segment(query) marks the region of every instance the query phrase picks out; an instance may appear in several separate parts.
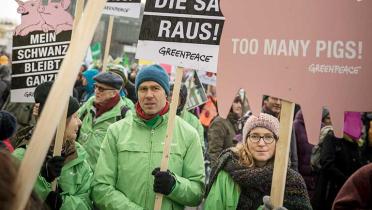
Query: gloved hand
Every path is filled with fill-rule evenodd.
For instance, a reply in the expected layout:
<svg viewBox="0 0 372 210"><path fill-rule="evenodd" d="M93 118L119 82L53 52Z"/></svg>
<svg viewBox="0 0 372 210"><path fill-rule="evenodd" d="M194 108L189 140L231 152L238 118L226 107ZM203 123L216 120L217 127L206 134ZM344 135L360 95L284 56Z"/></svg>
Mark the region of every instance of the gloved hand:
<svg viewBox="0 0 372 210"><path fill-rule="evenodd" d="M270 196L264 196L263 199L264 206L263 210L288 210L287 208L283 207L279 207L274 209L274 208L270 200Z"/></svg>
<svg viewBox="0 0 372 210"><path fill-rule="evenodd" d="M153 188L154 192L159 193L166 195L169 195L172 191L176 183L175 177L172 174L169 170L165 171L166 172L160 171L160 167L156 168L152 171L152 175L154 175L154 183Z"/></svg>
<svg viewBox="0 0 372 210"><path fill-rule="evenodd" d="M60 156L56 156L46 160L43 165L41 171L41 176L43 176L47 182L52 182L53 180L61 175L61 171L65 160L65 158Z"/></svg>
<svg viewBox="0 0 372 210"><path fill-rule="evenodd" d="M63 191L59 188L58 189L55 193L55 191L51 191L48 195L45 201L45 203L49 206L50 210L60 210L61 207L63 202L62 196L59 194Z"/></svg>

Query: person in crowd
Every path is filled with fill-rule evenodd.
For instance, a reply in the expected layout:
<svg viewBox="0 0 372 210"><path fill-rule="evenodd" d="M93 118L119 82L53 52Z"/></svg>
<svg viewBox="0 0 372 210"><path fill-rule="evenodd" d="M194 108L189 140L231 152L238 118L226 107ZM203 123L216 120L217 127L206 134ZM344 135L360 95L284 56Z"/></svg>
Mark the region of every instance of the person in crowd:
<svg viewBox="0 0 372 210"><path fill-rule="evenodd" d="M14 198L18 192L15 186L15 182L17 175L19 162L8 152L0 150L0 206L0 210L8 210L12 209L15 202ZM46 210L49 209L45 206L41 200L33 190L25 206L24 210Z"/></svg>
<svg viewBox="0 0 372 210"><path fill-rule="evenodd" d="M310 158L312 153L313 145L309 143L307 136L302 110L299 110L296 115L293 124L294 131L295 131L297 147L298 165L299 172L303 177L305 181L309 195L309 196L311 200L315 191L316 179L315 175L312 170L310 162Z"/></svg>
<svg viewBox="0 0 372 210"><path fill-rule="evenodd" d="M362 147L364 142L361 138L362 128L361 113L357 112L345 112L343 137L341 138L336 137L331 131L324 139L320 153L320 163L321 167L314 200L314 209L325 210L331 209L332 205L337 194L344 183L353 173L363 165L362 155Z"/></svg>
<svg viewBox="0 0 372 210"><path fill-rule="evenodd" d="M54 142L50 147L41 169L39 176L37 178L34 189L40 197L51 210L88 210L93 208L92 202L90 198L91 185L93 177L93 173L89 165L86 160L87 155L84 149L79 143L75 142L77 136L77 132L81 122L77 114L79 107L78 101L74 98L70 96L69 101L67 115L65 132L64 133L61 156L53 156ZM48 95L53 83L51 82L45 82L36 87L34 94L35 102L40 104L39 109L39 115L41 112L45 104ZM13 152L13 156L20 160L23 159L30 139L25 139L22 145ZM52 189L52 182L57 178L58 187L54 192Z"/></svg>
<svg viewBox="0 0 372 210"><path fill-rule="evenodd" d="M186 101L187 101L188 91L185 85L183 84L182 83L179 95L179 101L177 109L177 115L187 122L194 128L195 128L199 135L200 142L203 150L203 155L205 151L204 133L204 129L198 118L194 115L185 109ZM172 84L170 88L171 92L170 93L169 99L169 104L170 102L173 91L173 89L174 85Z"/></svg>
<svg viewBox="0 0 372 210"><path fill-rule="evenodd" d="M136 76L138 71L138 65L137 63L133 63L130 68L130 73L128 77L127 84L126 82L125 87L128 93L128 98L132 100L134 103L137 102L137 97L135 89L135 84L134 86Z"/></svg>
<svg viewBox="0 0 372 210"><path fill-rule="evenodd" d="M265 95L263 98L262 110L260 110L264 113L265 113L269 114L279 119L280 122L281 103L281 99L274 97ZM296 134L295 133L293 128L292 131L290 146L290 156L291 166L294 170L298 171L298 163Z"/></svg>
<svg viewBox="0 0 372 210"><path fill-rule="evenodd" d="M10 94L10 90L11 74L11 70L9 65L0 65L0 108L3 106L7 98Z"/></svg>
<svg viewBox="0 0 372 210"><path fill-rule="evenodd" d="M242 107L243 103L240 96L236 96L233 102L232 106L226 120L222 117L218 116L214 119L208 131L208 153L211 163L212 168L216 166L218 158L222 151L230 147L234 146L238 143L239 139L235 138L241 134L241 130L242 126L238 123L243 114L242 111Z"/></svg>
<svg viewBox="0 0 372 210"><path fill-rule="evenodd" d="M12 137L16 130L17 122L16 123L16 119L11 113L2 110L1 112L0 110L0 150L6 149L7 151L12 152L14 151L14 149L10 141L10 137Z"/></svg>
<svg viewBox="0 0 372 210"><path fill-rule="evenodd" d="M366 164L371 163L372 163L372 114L371 112L367 113L369 112L365 113L364 112L363 118L364 130L363 134L364 133L363 139L365 139L365 145L363 151L363 157Z"/></svg>
<svg viewBox="0 0 372 210"><path fill-rule="evenodd" d="M82 122L77 141L84 147L88 154L88 162L93 170L95 169L101 145L109 126L113 123L125 117L126 113L129 109L124 103L119 94L123 81L119 75L111 72L103 72L94 77L95 85L94 84L95 95L90 98L78 111L78 115Z"/></svg>
<svg viewBox="0 0 372 210"><path fill-rule="evenodd" d="M120 91L120 95L126 107L131 108L129 109L134 110L134 104L131 99L128 98L128 93L126 87L128 82L128 78L126 70L122 66L118 65L114 65L109 68L108 71L114 73L118 75L122 78L123 82L123 84ZM134 84L133 87L134 89Z"/></svg>
<svg viewBox="0 0 372 210"><path fill-rule="evenodd" d="M202 108L201 112L199 116L199 119L205 129L205 132L207 132L210 125L216 116L218 115L217 106L216 87L211 85L209 85L207 90L208 94L207 93L208 100L202 107Z"/></svg>
<svg viewBox="0 0 372 210"><path fill-rule="evenodd" d="M78 101L80 101L82 100L83 92L84 94L83 77L83 71L84 73L87 69L87 66L84 64L82 64L79 70L79 73L77 77L76 81L74 85L74 89L76 90L76 99L77 97Z"/></svg>
<svg viewBox="0 0 372 210"><path fill-rule="evenodd" d="M17 130L16 132L17 134L21 132L22 133L27 132L30 128L34 126L36 122L35 116L33 115L33 111L34 103L18 103L10 102L10 94L4 104L3 108L2 109L9 112L15 116L17 120ZM11 138L11 142L13 146L17 146L17 140L13 138Z"/></svg>
<svg viewBox="0 0 372 210"><path fill-rule="evenodd" d="M198 206L202 200L204 189L204 167L202 151L198 133L188 123L176 116L174 120L174 129L172 141L170 148L169 167L168 171L159 171L164 143L167 128L169 104L167 100L170 90L169 77L160 65L151 65L140 70L137 76L135 85L138 98L136 105L136 112L128 115L122 120L111 125L108 130L100 152L92 186L92 197L95 204L100 210L139 209L154 209L155 193L163 194L162 210L177 210L184 209L184 206Z"/></svg>
<svg viewBox="0 0 372 210"><path fill-rule="evenodd" d="M338 193L333 204L333 210L368 210L372 209L372 165L371 163L364 166L359 169L347 180Z"/></svg>
<svg viewBox="0 0 372 210"><path fill-rule="evenodd" d="M211 173L211 181L207 188L205 206L204 210L227 209L258 209L263 203L263 198L270 194L272 182L273 170L273 164L275 156L277 141L280 141L279 136L279 123L278 119L269 114L261 113L259 116L250 116L246 122L243 129L243 141L235 146L224 151L219 158L217 166ZM299 173L288 167L285 190L283 207L280 209L302 209L300 210L312 209L303 178ZM270 206L270 198L265 197L265 208Z"/></svg>
<svg viewBox="0 0 372 210"><path fill-rule="evenodd" d="M82 84L84 87L84 92L81 97L81 101L79 101L84 103L84 102L88 101L88 99L94 95L94 87L95 81L93 78L100 72L96 69L88 69L82 73Z"/></svg>

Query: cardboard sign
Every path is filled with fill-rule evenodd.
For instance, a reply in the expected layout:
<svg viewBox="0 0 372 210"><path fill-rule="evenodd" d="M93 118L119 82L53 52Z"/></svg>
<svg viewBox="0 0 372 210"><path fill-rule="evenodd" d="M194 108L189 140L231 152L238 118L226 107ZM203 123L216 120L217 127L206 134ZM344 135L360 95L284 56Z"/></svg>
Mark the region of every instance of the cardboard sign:
<svg viewBox="0 0 372 210"><path fill-rule="evenodd" d="M226 117L235 94L239 88L244 88L247 92L251 108L256 115L261 107L262 95L270 95L300 104L302 108L309 141L314 144L318 143L320 128L322 106L327 106L330 110L331 119L337 135L341 137L344 111L372 111L372 98L369 89L372 76L372 30L371 26L372 12L372 1L347 1L331 0L327 1L319 0L308 1L304 0L294 1L289 0L277 1L271 0L267 1L255 0L248 1L239 0L233 4L227 0L221 0L221 9L227 21L221 39L220 57L218 67L219 79L217 89L219 109L219 113Z"/></svg>
<svg viewBox="0 0 372 210"><path fill-rule="evenodd" d="M220 37L224 22L224 18L220 10L218 0L211 0L207 1L203 0L155 0L151 1L146 1L145 10L138 43L136 57L138 59L146 59L178 66L200 70L211 70L215 72L217 69L217 63L219 48Z"/></svg>
<svg viewBox="0 0 372 210"><path fill-rule="evenodd" d="M13 51L11 92L11 101L16 102L33 103L34 101L33 94L35 87L44 82L49 81L54 81L62 63L63 59L67 52L69 46L71 35L71 31L60 32L57 36L55 32L42 33L38 32L32 32L25 36L15 36L13 39Z"/></svg>
<svg viewBox="0 0 372 210"><path fill-rule="evenodd" d="M121 16L126 17L139 18L140 14L141 6L141 0L107 0L107 3L104 9L103 14L105 14L115 16Z"/></svg>
<svg viewBox="0 0 372 210"><path fill-rule="evenodd" d="M193 71L189 73L191 73L185 81L184 83L187 88L188 92L188 95L185 107L188 111L207 102L208 100L207 96L196 71Z"/></svg>
<svg viewBox="0 0 372 210"><path fill-rule="evenodd" d="M63 59L66 54L68 49L72 31L73 18L68 11L70 4L70 0L61 0L60 2L42 1L48 4L41 4L41 0L33 0L25 1L15 0L18 4L17 12L21 14L21 24L16 27L13 38L12 67L11 98L11 102L19 102L34 103L33 92L36 86L44 82L54 80L61 65Z"/></svg>

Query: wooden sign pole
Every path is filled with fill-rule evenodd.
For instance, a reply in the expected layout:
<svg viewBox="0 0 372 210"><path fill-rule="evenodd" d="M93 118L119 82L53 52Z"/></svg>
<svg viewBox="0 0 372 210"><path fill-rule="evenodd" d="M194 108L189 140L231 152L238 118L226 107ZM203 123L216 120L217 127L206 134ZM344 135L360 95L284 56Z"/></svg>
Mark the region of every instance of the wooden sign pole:
<svg viewBox="0 0 372 210"><path fill-rule="evenodd" d="M109 19L108 30L106 39L105 50L103 62L102 72L106 71L108 63L108 60L110 48L112 35L113 26L114 20L114 16L111 15Z"/></svg>
<svg viewBox="0 0 372 210"><path fill-rule="evenodd" d="M280 126L279 141L277 142L275 156L274 169L272 181L271 194L271 201L274 207L275 208L283 206L284 192L285 188L289 157L290 144L291 138L293 121L294 109L295 104L294 103L282 100L281 106L280 121Z"/></svg>
<svg viewBox="0 0 372 210"><path fill-rule="evenodd" d="M56 136L53 153L53 156L61 156L61 151L62 151L64 135L66 123L66 119L68 110L68 103L67 103L64 108L64 113L63 111L62 117L58 126ZM73 27L74 27L72 31L72 36L73 38L75 29L81 17L84 7L84 0L77 0L76 5ZM55 191L57 187L57 179L55 179L52 183L52 190Z"/></svg>
<svg viewBox="0 0 372 210"><path fill-rule="evenodd" d="M183 68L179 67L177 67L176 74L176 78L173 90L171 103L170 106L169 116L168 121L168 125L166 133L165 141L163 149L162 161L161 162L160 171L167 171L170 155L170 147L173 135L176 113L178 105L180 89L182 80L183 72ZM154 210L160 210L161 208L162 203L163 195L159 193L156 193L155 201Z"/></svg>
<svg viewBox="0 0 372 210"><path fill-rule="evenodd" d="M102 13L102 12L107 0L97 0L93 1L88 1L84 11L84 14L79 22L67 53L63 61L60 71L56 80L55 81L40 117L23 160L21 163L15 182L14 188L17 192L13 201L13 210L23 210L25 207L30 195L39 172L52 140L56 128L64 110L58 105L62 104L66 104L71 92L77 76L79 72L79 68L92 39L94 32Z"/></svg>

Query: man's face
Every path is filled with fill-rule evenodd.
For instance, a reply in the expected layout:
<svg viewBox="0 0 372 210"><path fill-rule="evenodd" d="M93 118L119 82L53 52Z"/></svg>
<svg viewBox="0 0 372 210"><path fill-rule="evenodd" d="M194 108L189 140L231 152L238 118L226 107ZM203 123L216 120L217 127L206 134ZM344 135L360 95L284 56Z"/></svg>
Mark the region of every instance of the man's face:
<svg viewBox="0 0 372 210"><path fill-rule="evenodd" d="M96 98L95 99L95 103L96 103L100 104L108 101L114 97L118 92L118 90L114 89L114 88L104 84L100 83L97 82L95 85L95 94Z"/></svg>
<svg viewBox="0 0 372 210"><path fill-rule="evenodd" d="M167 98L165 91L159 84L153 81L145 81L139 85L138 92L138 100L141 107L145 113L145 114L149 115L153 115L159 112L163 109L166 104Z"/></svg>
<svg viewBox="0 0 372 210"><path fill-rule="evenodd" d="M266 110L270 111L274 114L279 115L281 110L281 100L279 98L271 97L269 96L264 102L264 106Z"/></svg>

